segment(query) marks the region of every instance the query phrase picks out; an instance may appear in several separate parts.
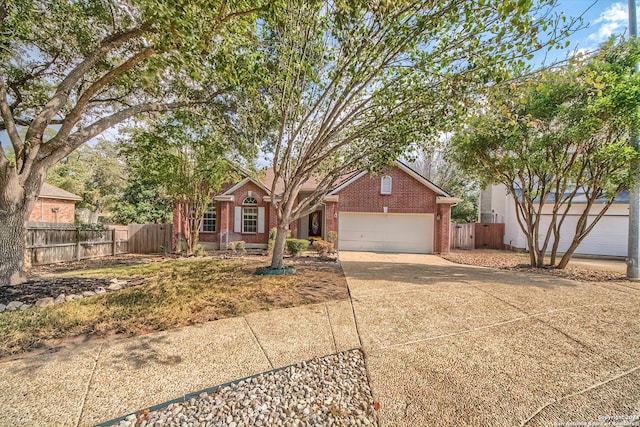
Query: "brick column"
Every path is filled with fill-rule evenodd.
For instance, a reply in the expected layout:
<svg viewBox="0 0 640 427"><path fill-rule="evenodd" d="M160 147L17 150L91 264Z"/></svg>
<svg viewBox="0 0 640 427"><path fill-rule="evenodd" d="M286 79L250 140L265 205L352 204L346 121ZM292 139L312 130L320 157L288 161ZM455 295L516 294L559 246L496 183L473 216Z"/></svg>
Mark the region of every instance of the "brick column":
<svg viewBox="0 0 640 427"><path fill-rule="evenodd" d="M439 225L438 223L437 229L439 233L439 237L437 240L439 246L435 249L439 253L449 253L450 241L449 243L450 227L450 218L451 204L439 204L437 210L437 211L440 216Z"/></svg>

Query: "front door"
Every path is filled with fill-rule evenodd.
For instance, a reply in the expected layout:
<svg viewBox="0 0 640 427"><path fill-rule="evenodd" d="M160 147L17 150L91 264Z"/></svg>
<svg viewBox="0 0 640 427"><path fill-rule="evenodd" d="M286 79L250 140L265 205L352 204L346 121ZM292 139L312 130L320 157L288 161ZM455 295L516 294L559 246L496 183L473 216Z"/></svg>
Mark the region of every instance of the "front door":
<svg viewBox="0 0 640 427"><path fill-rule="evenodd" d="M322 237L322 211L319 210L314 212L309 215L308 232L309 237Z"/></svg>

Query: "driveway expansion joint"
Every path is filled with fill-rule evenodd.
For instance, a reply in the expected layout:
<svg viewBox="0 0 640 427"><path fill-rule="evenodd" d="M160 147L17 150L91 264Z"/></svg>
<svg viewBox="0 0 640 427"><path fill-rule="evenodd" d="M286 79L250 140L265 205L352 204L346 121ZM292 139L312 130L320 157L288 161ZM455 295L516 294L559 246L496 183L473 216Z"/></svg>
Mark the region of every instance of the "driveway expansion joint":
<svg viewBox="0 0 640 427"><path fill-rule="evenodd" d="M327 303L324 303L325 312L328 324L329 324L329 329L331 333L333 348L335 353L337 353L338 352L337 347L335 336L333 329L333 327L329 314Z"/></svg>
<svg viewBox="0 0 640 427"><path fill-rule="evenodd" d="M76 427L79 427L83 417L87 399L89 394L90 393L98 363L103 349L104 347L104 343L101 343L95 358L92 369L82 401L80 406L80 410L76 424Z"/></svg>
<svg viewBox="0 0 640 427"><path fill-rule="evenodd" d="M271 368L271 369L275 369L275 368L272 362L261 343L252 327L251 326L246 317L247 316L243 316L243 319L247 325L255 341L265 357Z"/></svg>
<svg viewBox="0 0 640 427"><path fill-rule="evenodd" d="M524 427L547 408L562 401L582 394L602 386L631 374L636 371L640 370L640 365L605 380L592 385L576 392L563 396L548 403L542 406L535 412L525 420L522 422L521 427Z"/></svg>

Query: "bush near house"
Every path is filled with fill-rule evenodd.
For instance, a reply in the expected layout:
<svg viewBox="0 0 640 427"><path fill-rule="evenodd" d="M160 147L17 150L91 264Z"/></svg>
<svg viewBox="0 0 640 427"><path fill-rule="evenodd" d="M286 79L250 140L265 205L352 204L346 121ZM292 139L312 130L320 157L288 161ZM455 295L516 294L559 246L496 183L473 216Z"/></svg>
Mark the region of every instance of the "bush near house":
<svg viewBox="0 0 640 427"><path fill-rule="evenodd" d="M317 253L319 256L323 257L335 252L335 250L333 246L333 243L327 241L321 240L317 240L313 242L312 247Z"/></svg>
<svg viewBox="0 0 640 427"><path fill-rule="evenodd" d="M308 249L309 245L309 241L304 239L287 239L286 244L287 252L293 256L298 256L304 251Z"/></svg>
<svg viewBox="0 0 640 427"><path fill-rule="evenodd" d="M234 252L239 251L237 252L244 251L246 246L246 242L244 241L231 241L233 242L229 242L227 248L232 251Z"/></svg>
<svg viewBox="0 0 640 427"><path fill-rule="evenodd" d="M331 243L332 245L337 239L337 232L333 231L329 231L327 234L327 242Z"/></svg>

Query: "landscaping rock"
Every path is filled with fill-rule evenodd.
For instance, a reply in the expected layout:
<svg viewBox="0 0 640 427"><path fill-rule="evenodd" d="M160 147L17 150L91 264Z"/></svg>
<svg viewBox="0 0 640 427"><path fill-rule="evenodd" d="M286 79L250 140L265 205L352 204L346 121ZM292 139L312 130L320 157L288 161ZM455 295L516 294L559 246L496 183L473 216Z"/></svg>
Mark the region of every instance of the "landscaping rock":
<svg viewBox="0 0 640 427"><path fill-rule="evenodd" d="M359 350L352 350L306 362L274 372L262 374L251 379L217 389L214 393L203 393L182 403L173 403L164 408L141 415L136 419L128 417L116 425L141 425L144 420L148 426L165 425L195 426L200 425L223 426L302 426L321 425L348 426L377 425L374 403L367 377L363 356Z"/></svg>
<svg viewBox="0 0 640 427"><path fill-rule="evenodd" d="M2 304L0 304L0 313L4 312L6 308L6 305Z"/></svg>
<svg viewBox="0 0 640 427"><path fill-rule="evenodd" d="M66 301L70 301L73 300L75 295L71 294L73 295L67 295L65 298Z"/></svg>
<svg viewBox="0 0 640 427"><path fill-rule="evenodd" d="M66 301L66 295L64 294L60 294L59 296L55 298L54 303L55 304L59 304Z"/></svg>
<svg viewBox="0 0 640 427"><path fill-rule="evenodd" d="M105 294L107 291L104 287L100 287L96 289L95 293L99 295L101 294Z"/></svg>
<svg viewBox="0 0 640 427"><path fill-rule="evenodd" d="M24 311L30 308L32 306L29 304L22 304L19 308L19 310Z"/></svg>
<svg viewBox="0 0 640 427"><path fill-rule="evenodd" d="M96 292L92 291L85 291L81 294L85 297L89 297L97 295L96 294Z"/></svg>
<svg viewBox="0 0 640 427"><path fill-rule="evenodd" d="M79 300L84 298L83 295L77 294L70 295L72 296L70 297L74 300Z"/></svg>
<svg viewBox="0 0 640 427"><path fill-rule="evenodd" d="M6 310L9 311L14 311L19 309L23 304L21 301L10 301L6 306Z"/></svg>
<svg viewBox="0 0 640 427"><path fill-rule="evenodd" d="M50 297L45 297L47 298L42 298L38 300L35 304L36 307L46 307L55 305L54 298Z"/></svg>
<svg viewBox="0 0 640 427"><path fill-rule="evenodd" d="M122 288L122 286L118 283L111 283L107 288L108 290L113 291L121 290Z"/></svg>

